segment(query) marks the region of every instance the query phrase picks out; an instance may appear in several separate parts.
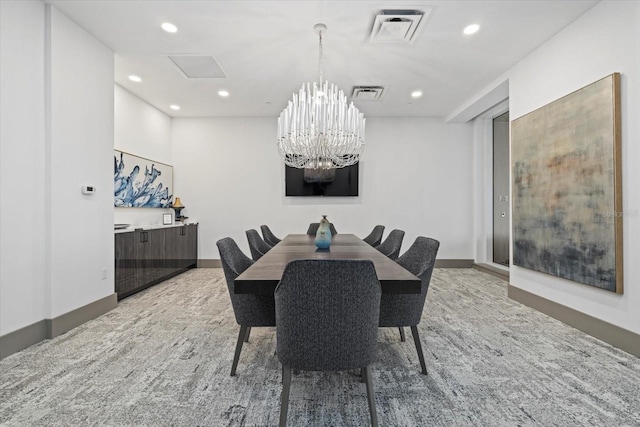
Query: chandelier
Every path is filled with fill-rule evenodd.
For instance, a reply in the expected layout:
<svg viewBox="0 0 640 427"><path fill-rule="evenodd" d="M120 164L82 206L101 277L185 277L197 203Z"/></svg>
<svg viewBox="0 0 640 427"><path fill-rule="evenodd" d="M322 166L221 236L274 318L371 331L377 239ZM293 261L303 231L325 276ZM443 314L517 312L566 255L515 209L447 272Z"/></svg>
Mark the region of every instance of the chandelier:
<svg viewBox="0 0 640 427"><path fill-rule="evenodd" d="M345 167L357 163L364 146L365 122L364 116L352 103L348 104L346 95L334 85L323 79L322 35L328 28L323 24L315 24L314 31L319 35L319 83L304 83L298 94L293 93L293 98L278 117L277 143L280 154L286 165L296 168L311 169L332 169Z"/></svg>

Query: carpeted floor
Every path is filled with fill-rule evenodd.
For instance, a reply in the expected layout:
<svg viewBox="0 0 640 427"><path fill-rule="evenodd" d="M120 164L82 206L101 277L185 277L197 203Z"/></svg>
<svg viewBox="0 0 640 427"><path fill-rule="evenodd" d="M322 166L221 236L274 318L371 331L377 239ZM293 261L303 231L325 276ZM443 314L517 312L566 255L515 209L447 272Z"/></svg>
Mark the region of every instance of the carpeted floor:
<svg viewBox="0 0 640 427"><path fill-rule="evenodd" d="M228 376L238 330L231 308L221 269L195 269L120 302L118 308L53 340L45 341L0 361L0 426L276 426L279 414L280 368L275 351L275 332L274 328L253 329L250 342L243 349L237 377ZM506 298L506 283L492 276L472 269L435 269L420 330L430 375L421 375L411 334L402 344L396 329L380 329L378 360L373 369L378 415L382 426L640 426L640 360L531 309ZM363 426L369 423L365 389L354 372L334 373L303 372L293 378L288 422L290 426Z"/></svg>

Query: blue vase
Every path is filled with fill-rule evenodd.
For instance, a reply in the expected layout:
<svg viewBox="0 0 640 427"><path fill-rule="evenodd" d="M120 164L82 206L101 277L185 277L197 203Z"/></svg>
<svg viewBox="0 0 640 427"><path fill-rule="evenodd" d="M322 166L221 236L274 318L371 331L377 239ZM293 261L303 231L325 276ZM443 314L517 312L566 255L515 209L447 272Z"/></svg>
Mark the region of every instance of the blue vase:
<svg viewBox="0 0 640 427"><path fill-rule="evenodd" d="M331 242L331 233L330 229L329 222L326 218L326 215L324 215L320 222L318 229L316 233L316 237L314 243L318 249L329 249Z"/></svg>

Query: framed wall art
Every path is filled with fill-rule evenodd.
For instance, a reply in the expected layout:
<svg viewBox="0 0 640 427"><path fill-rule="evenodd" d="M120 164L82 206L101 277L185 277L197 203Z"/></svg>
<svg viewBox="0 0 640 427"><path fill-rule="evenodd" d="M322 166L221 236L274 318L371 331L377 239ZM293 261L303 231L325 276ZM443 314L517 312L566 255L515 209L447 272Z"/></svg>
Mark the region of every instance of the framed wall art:
<svg viewBox="0 0 640 427"><path fill-rule="evenodd" d="M173 167L165 164L140 157L120 151L115 150L114 159L114 207L137 207L170 208L173 195Z"/></svg>
<svg viewBox="0 0 640 427"><path fill-rule="evenodd" d="M512 121L511 126L512 156L513 264L614 292L623 293L622 252L622 201L620 111L620 75L615 73Z"/></svg>

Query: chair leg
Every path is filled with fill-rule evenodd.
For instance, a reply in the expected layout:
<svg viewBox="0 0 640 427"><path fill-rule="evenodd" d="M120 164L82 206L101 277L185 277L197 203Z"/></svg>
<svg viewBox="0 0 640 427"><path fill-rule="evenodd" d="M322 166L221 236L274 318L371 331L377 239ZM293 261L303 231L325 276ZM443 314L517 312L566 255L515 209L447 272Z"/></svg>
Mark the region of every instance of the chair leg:
<svg viewBox="0 0 640 427"><path fill-rule="evenodd" d="M246 334L244 338L244 342L247 343L249 342L249 338L251 330L251 327L247 327Z"/></svg>
<svg viewBox="0 0 640 427"><path fill-rule="evenodd" d="M411 329L413 337L416 347L422 371L422 374L427 375L427 370L425 362L422 348L421 343L418 332L417 326L411 326Z"/></svg>
<svg viewBox="0 0 640 427"><path fill-rule="evenodd" d="M231 376L235 376L237 366L242 348L243 344L243 340L247 333L248 326L241 326L238 338L231 370Z"/></svg>
<svg viewBox="0 0 640 427"><path fill-rule="evenodd" d="M405 332L403 327L399 327L398 329L399 329L401 340L401 342L405 342L406 341Z"/></svg>
<svg viewBox="0 0 640 427"><path fill-rule="evenodd" d="M291 367L283 365L283 370L282 368L283 376L282 380L283 384L281 399L280 416L279 425L281 427L285 427L287 419L290 390L292 371Z"/></svg>
<svg viewBox="0 0 640 427"><path fill-rule="evenodd" d="M373 386L372 375L370 365L369 365L362 369L363 376L365 380L367 392L367 397L370 414L371 422L371 427L378 427L377 413L376 411L374 390Z"/></svg>

